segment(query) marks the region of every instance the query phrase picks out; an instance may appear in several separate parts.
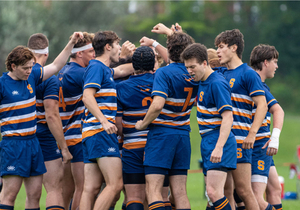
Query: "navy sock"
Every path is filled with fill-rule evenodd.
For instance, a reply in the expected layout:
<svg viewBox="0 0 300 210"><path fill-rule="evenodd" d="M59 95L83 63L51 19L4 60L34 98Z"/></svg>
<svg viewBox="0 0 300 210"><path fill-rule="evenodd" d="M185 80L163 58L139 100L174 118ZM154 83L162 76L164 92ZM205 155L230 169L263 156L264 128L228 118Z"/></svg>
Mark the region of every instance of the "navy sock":
<svg viewBox="0 0 300 210"><path fill-rule="evenodd" d="M214 208L219 210L223 209L221 210L231 210L231 207L227 198L224 196L224 197L220 199L213 203Z"/></svg>
<svg viewBox="0 0 300 210"><path fill-rule="evenodd" d="M144 210L144 207L142 202L138 201L129 201L126 205L126 210Z"/></svg>
<svg viewBox="0 0 300 210"><path fill-rule="evenodd" d="M47 209L45 210L65 210L65 208L61 206L50 206L45 208Z"/></svg>
<svg viewBox="0 0 300 210"><path fill-rule="evenodd" d="M277 205L273 205L276 210L282 210L282 204L275 204Z"/></svg>
<svg viewBox="0 0 300 210"><path fill-rule="evenodd" d="M166 210L172 210L171 202L170 201L166 201L165 203L164 201L165 209Z"/></svg>
<svg viewBox="0 0 300 210"><path fill-rule="evenodd" d="M122 205L122 210L126 210L126 204L124 202Z"/></svg>
<svg viewBox="0 0 300 210"><path fill-rule="evenodd" d="M5 204L0 204L0 210L14 210L14 206L4 205Z"/></svg>
<svg viewBox="0 0 300 210"><path fill-rule="evenodd" d="M212 206L208 206L207 205L206 210L214 210L216 209Z"/></svg>
<svg viewBox="0 0 300 210"><path fill-rule="evenodd" d="M150 210L165 210L165 207L163 201L158 201L154 202L148 205L149 209Z"/></svg>

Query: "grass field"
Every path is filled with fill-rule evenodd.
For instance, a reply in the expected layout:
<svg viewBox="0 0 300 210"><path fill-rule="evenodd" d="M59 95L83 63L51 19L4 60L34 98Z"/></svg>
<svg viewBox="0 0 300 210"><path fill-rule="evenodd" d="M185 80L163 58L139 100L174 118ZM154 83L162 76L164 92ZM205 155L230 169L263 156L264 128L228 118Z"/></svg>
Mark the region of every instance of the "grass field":
<svg viewBox="0 0 300 210"><path fill-rule="evenodd" d="M280 140L279 152L274 158L277 169L279 175L284 177L285 181L285 192L291 191L296 193L296 187L297 181L296 177L289 179L289 167L291 163L298 163L296 153L296 149L297 145L300 145L299 136L300 138L300 116L289 115L286 113L284 125L281 135ZM192 113L191 122L191 129L192 127L191 138L192 153L191 160L191 169L188 178L187 188L188 194L191 204L192 210L205 210L206 200L204 197L204 185L203 174L196 171L199 167L198 161L200 157L200 136L198 132L198 126L196 121L195 108ZM300 200L283 200L283 210L300 210ZM23 186L16 200L15 210L20 210L24 209L25 203L25 191ZM40 204L41 209L45 209L45 202L46 194L43 189L42 198ZM122 196L117 204L115 209L120 210L123 198Z"/></svg>

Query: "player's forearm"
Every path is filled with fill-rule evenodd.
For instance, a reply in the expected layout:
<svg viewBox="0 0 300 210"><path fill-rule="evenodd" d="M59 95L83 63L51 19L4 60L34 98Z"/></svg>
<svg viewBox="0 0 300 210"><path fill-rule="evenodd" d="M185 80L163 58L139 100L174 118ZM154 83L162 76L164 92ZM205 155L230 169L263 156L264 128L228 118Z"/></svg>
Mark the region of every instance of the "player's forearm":
<svg viewBox="0 0 300 210"><path fill-rule="evenodd" d="M143 120L142 127L148 127L150 123L154 121L159 115L163 107L158 101L153 100L153 101L148 110L144 119Z"/></svg>
<svg viewBox="0 0 300 210"><path fill-rule="evenodd" d="M158 44L156 48L155 46L155 48L162 57L166 64L167 62L168 64L169 59L168 56L168 52L167 48L166 48L163 46L159 44L159 46Z"/></svg>
<svg viewBox="0 0 300 210"><path fill-rule="evenodd" d="M280 105L276 104L273 110L273 105L271 109L270 112L273 115L272 119L273 117L273 128L277 128L281 130L282 130L284 119L284 112Z"/></svg>
<svg viewBox="0 0 300 210"><path fill-rule="evenodd" d="M222 114L222 120L220 128L219 137L217 142L216 147L223 147L227 141L228 138L231 131L233 120L233 116L231 111L224 111Z"/></svg>
<svg viewBox="0 0 300 210"><path fill-rule="evenodd" d="M248 135L253 136L255 137L265 118L267 111L267 107L266 103L258 103L257 106L256 111L254 116L254 120L250 129Z"/></svg>
<svg viewBox="0 0 300 210"><path fill-rule="evenodd" d="M62 69L67 62L70 55L71 55L71 51L73 48L75 44L70 40L63 50L61 52L55 59L52 63L46 66L45 65L44 71L44 75L43 80L45 80L49 78L50 77L55 74Z"/></svg>
<svg viewBox="0 0 300 210"><path fill-rule="evenodd" d="M132 63L127 63L129 64L124 64L119 66L115 68L114 69L115 73L114 74L114 79L125 77L134 73L134 67L133 69Z"/></svg>
<svg viewBox="0 0 300 210"><path fill-rule="evenodd" d="M85 106L92 115L102 124L108 121L99 108L95 98L94 95L95 94L87 94L86 89L83 93L83 96L82 100Z"/></svg>
<svg viewBox="0 0 300 210"><path fill-rule="evenodd" d="M45 114L46 118L48 127L50 131L54 137L56 141L62 150L65 149L67 149L67 145L64 136L64 134L60 117L58 113L52 113L54 112L48 113L47 114L47 110Z"/></svg>

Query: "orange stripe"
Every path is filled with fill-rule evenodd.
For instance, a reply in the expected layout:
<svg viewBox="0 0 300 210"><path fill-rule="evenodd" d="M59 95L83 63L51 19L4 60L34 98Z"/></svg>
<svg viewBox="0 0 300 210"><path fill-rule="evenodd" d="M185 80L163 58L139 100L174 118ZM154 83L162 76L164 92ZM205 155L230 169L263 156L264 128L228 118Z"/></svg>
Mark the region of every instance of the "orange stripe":
<svg viewBox="0 0 300 210"><path fill-rule="evenodd" d="M88 122L84 120L83 122L86 123L98 123L100 122L96 119ZM112 118L107 118L107 120L112 121L114 124L115 122L116 121Z"/></svg>
<svg viewBox="0 0 300 210"><path fill-rule="evenodd" d="M68 130L76 128L81 128L81 124L75 124L71 126L64 129L64 132L68 131Z"/></svg>
<svg viewBox="0 0 300 210"><path fill-rule="evenodd" d="M139 117L143 117L147 114L146 113L142 113L130 114L124 114L123 112L123 116L130 116ZM118 113L119 113L119 112L118 111Z"/></svg>
<svg viewBox="0 0 300 210"><path fill-rule="evenodd" d="M93 96L98 97L111 96L115 96L116 98L117 94L114 92L105 92L103 93L97 93Z"/></svg>
<svg viewBox="0 0 300 210"><path fill-rule="evenodd" d="M191 111L189 111L189 112L178 115L176 114L170 114L163 112L160 113L160 114L171 117L178 117L183 116L190 115Z"/></svg>
<svg viewBox="0 0 300 210"><path fill-rule="evenodd" d="M265 138L269 138L268 139L272 136L268 135L266 136L256 137L255 141L256 140L260 140Z"/></svg>
<svg viewBox="0 0 300 210"><path fill-rule="evenodd" d="M191 122L187 122L182 124L177 124L169 122L154 121L152 123L156 124L169 125L176 126L189 125L190 123Z"/></svg>
<svg viewBox="0 0 300 210"><path fill-rule="evenodd" d="M43 67L40 67L41 72L40 79L42 78L43 74Z"/></svg>
<svg viewBox="0 0 300 210"><path fill-rule="evenodd" d="M252 119L252 114L247 114L235 111L233 111L233 115L236 115L246 117L250 119Z"/></svg>
<svg viewBox="0 0 300 210"><path fill-rule="evenodd" d="M149 210L153 210L153 209L161 207L165 207L163 203L159 203L149 206Z"/></svg>
<svg viewBox="0 0 300 210"><path fill-rule="evenodd" d="M103 106L99 106L99 109L102 110L117 110L117 107L113 107Z"/></svg>
<svg viewBox="0 0 300 210"><path fill-rule="evenodd" d="M45 119L45 115L39 115L38 114L37 119L41 120L39 119Z"/></svg>
<svg viewBox="0 0 300 210"><path fill-rule="evenodd" d="M100 87L102 86L96 83L88 83L85 85L83 86L85 87L89 85L96 85ZM92 87L91 86L91 88L92 88Z"/></svg>
<svg viewBox="0 0 300 210"><path fill-rule="evenodd" d="M249 131L251 129L245 126L233 125L232 128L233 129L245 130Z"/></svg>
<svg viewBox="0 0 300 210"><path fill-rule="evenodd" d="M131 149L144 148L146 144L146 141L143 141L139 142L135 142L131 143L123 144L123 148L130 150Z"/></svg>
<svg viewBox="0 0 300 210"><path fill-rule="evenodd" d="M198 122L199 125L221 125L221 122L223 121L217 121L212 123L208 122Z"/></svg>
<svg viewBox="0 0 300 210"><path fill-rule="evenodd" d="M88 137L96 135L96 134L101 132L105 130L102 128L100 129L94 130L86 131L82 133L82 137L83 139Z"/></svg>
<svg viewBox="0 0 300 210"><path fill-rule="evenodd" d="M265 93L265 91L261 90L257 90L252 92L248 95L251 95L258 92L262 92Z"/></svg>
<svg viewBox="0 0 300 210"><path fill-rule="evenodd" d="M32 135L36 133L36 130L34 130L34 131L22 133L18 133L3 135L6 137L21 136L27 136Z"/></svg>
<svg viewBox="0 0 300 210"><path fill-rule="evenodd" d="M69 116L61 116L61 119L64 120L68 120L75 116L77 116L83 113L85 111L83 110L79 111L73 112L75 113Z"/></svg>
<svg viewBox="0 0 300 210"><path fill-rule="evenodd" d="M271 100L266 104L268 105L272 102L276 100L277 99L273 99Z"/></svg>
<svg viewBox="0 0 300 210"><path fill-rule="evenodd" d="M143 204L141 201L133 200L128 202L127 201L126 207L131 204L134 203L138 203Z"/></svg>
<svg viewBox="0 0 300 210"><path fill-rule="evenodd" d="M220 205L214 208L217 210L223 209L224 206L228 204L228 200L226 198L225 201L220 204Z"/></svg>
<svg viewBox="0 0 300 210"><path fill-rule="evenodd" d="M37 108L38 107L42 107L43 105L43 103L36 103Z"/></svg>
<svg viewBox="0 0 300 210"><path fill-rule="evenodd" d="M210 112L206 110L202 110L198 107L197 106L197 111L202 113L204 114L208 114L215 115L220 113L216 111L212 111Z"/></svg>
<svg viewBox="0 0 300 210"><path fill-rule="evenodd" d="M126 124L122 124L123 126L123 128L135 128L135 125Z"/></svg>
<svg viewBox="0 0 300 210"><path fill-rule="evenodd" d="M154 91L151 93L155 93L155 92L164 94L165 95L168 97L169 96L165 93L161 91Z"/></svg>
<svg viewBox="0 0 300 210"><path fill-rule="evenodd" d="M243 142L243 140L240 140L236 139L236 142L240 144L244 143Z"/></svg>
<svg viewBox="0 0 300 210"><path fill-rule="evenodd" d="M79 103L81 100L82 102L82 95L80 98L75 100L69 101L66 102L65 100L65 103L67 105L73 105Z"/></svg>
<svg viewBox="0 0 300 210"><path fill-rule="evenodd" d="M83 141L82 140L81 138L76 138L78 139L70 139L66 140L67 147L68 146L72 146L77 144Z"/></svg>
<svg viewBox="0 0 300 210"><path fill-rule="evenodd" d="M218 109L218 112L225 107L233 107L230 105L223 105L222 107Z"/></svg>
<svg viewBox="0 0 300 210"><path fill-rule="evenodd" d="M172 106L184 106L184 103L180 102L177 102L167 101L164 103ZM195 103L193 102L189 102L188 105L189 106L193 105Z"/></svg>
<svg viewBox="0 0 300 210"><path fill-rule="evenodd" d="M35 116L23 119L18 120L14 120L6 121L2 123L1 122L1 126L12 124L20 123L27 122L31 121L36 119L36 114Z"/></svg>
<svg viewBox="0 0 300 210"><path fill-rule="evenodd" d="M245 99L233 97L231 97L232 102L233 101L242 102L249 104L253 105L252 104L252 101Z"/></svg>
<svg viewBox="0 0 300 210"><path fill-rule="evenodd" d="M4 108L0 109L0 112L2 112L14 110L18 109L27 108L36 104L36 103L35 99L34 101L27 104L15 106Z"/></svg>

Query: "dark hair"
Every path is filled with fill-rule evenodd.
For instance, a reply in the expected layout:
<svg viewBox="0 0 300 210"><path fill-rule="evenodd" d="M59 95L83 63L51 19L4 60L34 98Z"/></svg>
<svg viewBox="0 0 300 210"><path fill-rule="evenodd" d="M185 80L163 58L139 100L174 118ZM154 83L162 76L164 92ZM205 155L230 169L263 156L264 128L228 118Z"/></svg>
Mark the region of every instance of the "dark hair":
<svg viewBox="0 0 300 210"><path fill-rule="evenodd" d="M181 54L187 46L194 43L194 39L192 37L185 33L181 32L174 32L172 35L168 36L167 41L167 47L169 55L169 59L173 61L178 63L182 63L184 61L182 61L180 56Z"/></svg>
<svg viewBox="0 0 300 210"><path fill-rule="evenodd" d="M28 48L37 50L39 49L43 49L49 46L49 42L47 37L43 34L41 33L37 33L32 35L31 35L28 41L27 46Z"/></svg>
<svg viewBox="0 0 300 210"><path fill-rule="evenodd" d="M234 29L232 30L227 30L219 34L215 39L215 44L216 48L220 43L228 44L228 47L235 45L237 46L237 51L236 49L237 56L241 59L242 59L242 55L244 48L244 40L243 35L238 29Z"/></svg>
<svg viewBox="0 0 300 210"><path fill-rule="evenodd" d="M95 34L92 44L95 51L96 57L99 56L101 56L104 52L104 48L108 43L111 47L115 41L119 41L121 40L117 35L115 32L111 31L100 31Z"/></svg>
<svg viewBox="0 0 300 210"><path fill-rule="evenodd" d="M140 71L142 72L146 71L150 71L154 69L155 61L155 54L153 50L149 47L147 46L143 46L136 49L132 57L132 63L133 67L136 71Z"/></svg>
<svg viewBox="0 0 300 210"><path fill-rule="evenodd" d="M7 57L5 62L7 70L10 71L12 71L12 69L11 65L14 64L17 66L24 65L29 61L33 59L36 61L35 57L33 54L27 47L23 46L18 46L12 50Z"/></svg>
<svg viewBox="0 0 300 210"><path fill-rule="evenodd" d="M203 44L197 43L195 43L190 45L182 52L181 56L182 60L186 61L187 60L195 58L200 65L201 63L202 65L203 61L207 61L208 64L208 58L207 49Z"/></svg>
<svg viewBox="0 0 300 210"><path fill-rule="evenodd" d="M83 39L79 39L77 43L74 46L74 48L77 48L82 47L90 43L92 43L94 37L94 33L83 32ZM69 56L72 58L76 58L76 53L73 53ZM73 35L71 36L70 37L70 41L71 39Z"/></svg>
<svg viewBox="0 0 300 210"><path fill-rule="evenodd" d="M255 46L252 51L250 57L250 64L254 70L262 70L262 62L266 61L265 60L269 61L273 59L278 59L279 55L279 54L275 47L273 46L268 45L264 44L260 44L256 46Z"/></svg>

